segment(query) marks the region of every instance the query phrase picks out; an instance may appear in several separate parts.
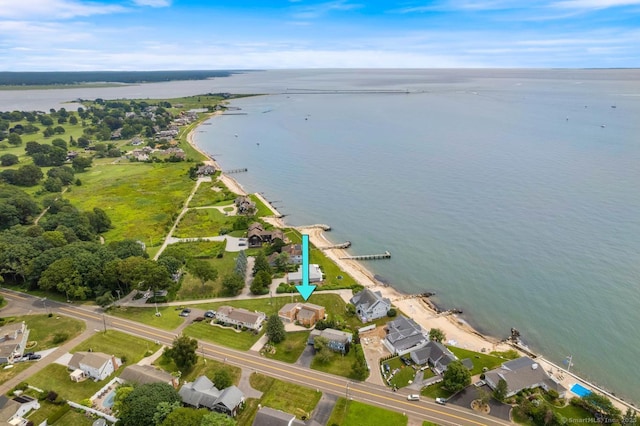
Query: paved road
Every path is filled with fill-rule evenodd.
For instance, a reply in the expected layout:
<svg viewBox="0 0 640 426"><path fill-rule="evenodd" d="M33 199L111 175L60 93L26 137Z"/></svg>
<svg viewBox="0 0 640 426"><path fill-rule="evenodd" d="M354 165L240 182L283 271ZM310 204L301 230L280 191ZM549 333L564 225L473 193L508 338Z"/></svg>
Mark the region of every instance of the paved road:
<svg viewBox="0 0 640 426"><path fill-rule="evenodd" d="M363 382L355 382L345 378L265 358L253 352L242 352L199 340L199 352L208 358L215 359L236 366L283 380L315 389L324 393L343 396L365 403L401 412L410 417L426 420L445 426L454 425L507 425L511 423L476 413L468 409L450 406L442 406L430 401L407 401L407 392L402 390L395 393L385 387ZM102 314L100 307L84 307L51 301L47 301L49 309L58 313L87 321L87 330L114 329L170 346L176 336L175 331L167 331L131 321ZM19 310L24 312L33 311L41 305L40 299L32 296L11 292L1 291L10 303L12 310ZM20 381L15 378L0 385L0 393L5 393ZM35 364L40 370L55 357L48 357ZM22 373L32 375L32 367ZM44 313L44 308L39 309Z"/></svg>

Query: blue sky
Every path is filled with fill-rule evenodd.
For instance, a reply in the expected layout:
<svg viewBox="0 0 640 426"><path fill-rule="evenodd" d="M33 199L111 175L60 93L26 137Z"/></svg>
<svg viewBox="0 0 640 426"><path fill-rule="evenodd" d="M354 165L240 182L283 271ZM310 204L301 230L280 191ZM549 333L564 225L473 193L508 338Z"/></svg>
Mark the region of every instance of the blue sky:
<svg viewBox="0 0 640 426"><path fill-rule="evenodd" d="M370 1L348 0L319 1L299 0L254 1L236 0L219 1L215 0L0 0L0 71L92 70L233 69L328 68L533 67L640 67L640 0L438 0Z"/></svg>

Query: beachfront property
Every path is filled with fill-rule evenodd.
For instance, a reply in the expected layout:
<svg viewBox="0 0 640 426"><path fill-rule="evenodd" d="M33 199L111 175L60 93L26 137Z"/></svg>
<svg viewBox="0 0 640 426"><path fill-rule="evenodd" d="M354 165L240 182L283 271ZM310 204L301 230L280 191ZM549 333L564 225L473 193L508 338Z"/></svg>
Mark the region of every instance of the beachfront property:
<svg viewBox="0 0 640 426"><path fill-rule="evenodd" d="M177 388L179 384L178 379L167 372L149 365L130 365L124 369L119 377L122 380L126 382L141 384L160 383L165 383L169 384L175 388Z"/></svg>
<svg viewBox="0 0 640 426"><path fill-rule="evenodd" d="M204 176L209 176L215 173L216 171L215 167L211 165L204 165L202 166L201 166L197 169L196 174L201 177Z"/></svg>
<svg viewBox="0 0 640 426"><path fill-rule="evenodd" d="M70 379L75 382L79 382L87 378L97 381L102 380L108 377L122 365L122 361L114 356L105 354L100 352L76 352L71 358L68 363L68 369L73 371L70 374Z"/></svg>
<svg viewBox="0 0 640 426"><path fill-rule="evenodd" d="M426 346L429 340L426 334L420 325L415 322L414 320L401 315L396 319L387 323L386 328L387 336L383 339L383 343L392 354L403 355L422 348Z"/></svg>
<svg viewBox="0 0 640 426"><path fill-rule="evenodd" d="M29 332L28 328L24 321L22 322L6 325L0 328L0 363L11 363L20 358L23 354L28 340Z"/></svg>
<svg viewBox="0 0 640 426"><path fill-rule="evenodd" d="M262 224L255 222L249 226L247 235L249 248L257 248L262 247L263 244L269 244L276 239L285 240L283 231L280 229L275 229L265 230ZM239 210L240 213L240 207Z"/></svg>
<svg viewBox="0 0 640 426"><path fill-rule="evenodd" d="M252 330L260 330L261 327L266 318L266 314L258 311L252 312L242 308L234 308L230 306L220 306L216 313L216 320L220 322L238 327L243 327Z"/></svg>
<svg viewBox="0 0 640 426"><path fill-rule="evenodd" d="M327 345L331 350L345 354L348 350L353 338L352 334L338 330L329 328L322 330L312 330L307 341L308 344L315 344L315 338L320 337L327 339Z"/></svg>
<svg viewBox="0 0 640 426"><path fill-rule="evenodd" d="M31 397L26 395L20 395L10 399L3 395L0 398L0 424L16 426L28 425L28 420L23 417L30 411L39 409L40 405L37 399Z"/></svg>
<svg viewBox="0 0 640 426"><path fill-rule="evenodd" d="M325 307L309 303L288 303L281 308L278 312L278 316L285 322L297 322L305 326L313 327L318 320L325 318Z"/></svg>
<svg viewBox="0 0 640 426"><path fill-rule="evenodd" d="M254 214L256 210L256 206L254 202L247 196L239 196L235 199L234 203L237 208L239 214Z"/></svg>
<svg viewBox="0 0 640 426"><path fill-rule="evenodd" d="M449 364L458 359L449 349L439 342L433 341L429 341L424 347L410 351L410 357L414 363L420 365L429 365L436 374L443 374Z"/></svg>
<svg viewBox="0 0 640 426"><path fill-rule="evenodd" d="M310 264L308 270L309 282L322 282L324 277L319 265L317 264ZM302 266L300 266L296 272L287 273L286 277L287 283L302 283Z"/></svg>
<svg viewBox="0 0 640 426"><path fill-rule="evenodd" d="M390 299L382 297L381 291L374 292L367 288L366 288L353 296L350 301L356 308L356 313L363 323L384 317L391 307Z"/></svg>
<svg viewBox="0 0 640 426"><path fill-rule="evenodd" d="M296 416L282 411L273 409L269 407L261 407L258 411L252 424L252 426L305 426L304 422L297 420Z"/></svg>
<svg viewBox="0 0 640 426"><path fill-rule="evenodd" d="M243 393L237 386L231 386L222 390L217 389L212 381L205 376L200 376L193 382L187 382L179 389L179 394L184 404L196 408L206 408L210 410L219 412L234 417L246 399Z"/></svg>
<svg viewBox="0 0 640 426"><path fill-rule="evenodd" d="M280 253L276 252L273 253L267 258L269 263L272 267L276 266L276 260L281 253L285 253L288 255L287 260L287 264L292 265L300 265L302 262L302 249L300 244L290 244L283 246Z"/></svg>
<svg viewBox="0 0 640 426"><path fill-rule="evenodd" d="M553 390L557 391L560 397L564 397L567 391L562 385L547 374L541 366L532 359L528 357L522 357L504 363L499 367L493 370L486 372L484 381L491 389L495 389L501 379L506 380L508 391L506 396L510 397L525 389L543 388L546 391Z"/></svg>

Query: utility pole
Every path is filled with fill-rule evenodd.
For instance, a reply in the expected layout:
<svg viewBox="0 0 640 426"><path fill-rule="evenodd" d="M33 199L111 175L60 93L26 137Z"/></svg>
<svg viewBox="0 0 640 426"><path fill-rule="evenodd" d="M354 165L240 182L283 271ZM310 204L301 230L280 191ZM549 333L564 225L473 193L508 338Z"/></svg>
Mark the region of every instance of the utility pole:
<svg viewBox="0 0 640 426"><path fill-rule="evenodd" d="M105 334L107 330L106 325L106 318L104 312L102 315L103 321L104 332Z"/></svg>

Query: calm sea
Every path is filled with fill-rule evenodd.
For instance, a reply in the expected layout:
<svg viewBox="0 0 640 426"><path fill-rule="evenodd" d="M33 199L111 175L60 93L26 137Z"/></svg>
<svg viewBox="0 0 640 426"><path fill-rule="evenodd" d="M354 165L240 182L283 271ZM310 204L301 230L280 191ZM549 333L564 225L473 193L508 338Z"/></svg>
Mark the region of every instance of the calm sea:
<svg viewBox="0 0 640 426"><path fill-rule="evenodd" d="M111 88L83 88L63 90L0 91L0 110L59 108L59 103L79 98L166 98L212 92L269 94L232 102L247 114L222 116L199 128L195 139L227 168L247 167L250 172L234 175L248 190L262 192L285 213L290 224L330 223L334 241L352 240L354 255L391 251L391 260L370 262L365 265L407 294L435 290L437 304L464 309L464 317L482 332L505 338L512 326L520 330L527 344L557 363L573 354L575 371L631 401L640 401L640 370L637 366L640 320L640 70L285 70L248 73L214 80L160 83ZM402 90L410 93L327 93L339 90ZM301 93L311 89L324 94Z"/></svg>
<svg viewBox="0 0 640 426"><path fill-rule="evenodd" d="M640 120L640 73L629 71L500 71L410 71L402 72L291 72L280 94L233 101L246 115L219 116L200 128L195 140L228 169L247 167L250 172L234 175L247 190L263 192L287 217L290 224L330 223L333 241L353 241L352 254L392 252L392 260L370 262L365 265L404 292L436 291L436 303L464 310L464 317L481 331L502 338L515 326L530 346L558 363L571 354L578 373L630 400L639 401L640 370L636 366L640 336ZM403 89L410 93L302 93L300 89Z"/></svg>

